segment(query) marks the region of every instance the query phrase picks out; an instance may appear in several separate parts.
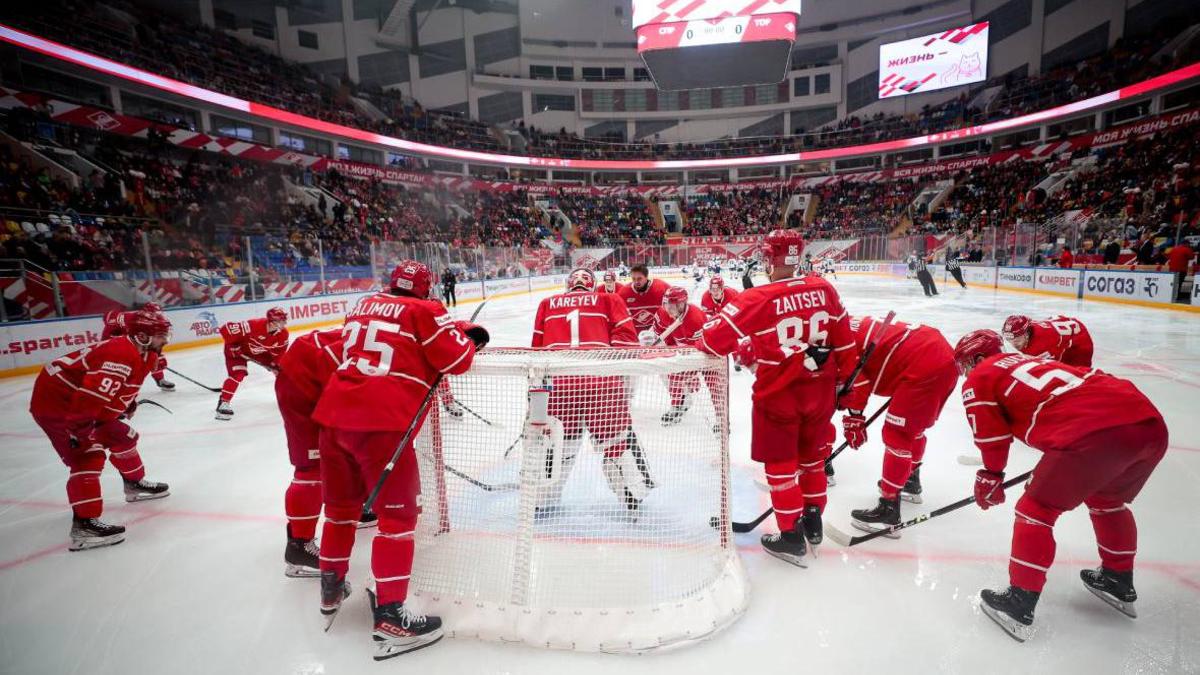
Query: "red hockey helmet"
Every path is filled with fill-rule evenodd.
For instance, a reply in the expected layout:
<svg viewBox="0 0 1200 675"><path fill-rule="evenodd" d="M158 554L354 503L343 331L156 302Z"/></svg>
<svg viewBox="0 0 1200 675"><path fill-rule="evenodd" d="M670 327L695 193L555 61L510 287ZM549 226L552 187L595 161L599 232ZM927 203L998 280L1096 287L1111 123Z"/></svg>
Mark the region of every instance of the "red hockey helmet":
<svg viewBox="0 0 1200 675"><path fill-rule="evenodd" d="M128 335L136 342L144 347L150 347L152 338L162 338L164 343L170 338L171 325L165 314L160 311L149 311L144 308L135 312L128 313L125 317L125 327Z"/></svg>
<svg viewBox="0 0 1200 675"><path fill-rule="evenodd" d="M106 327L119 326L123 323L121 319L123 314L122 310L110 310L103 315L103 322Z"/></svg>
<svg viewBox="0 0 1200 675"><path fill-rule="evenodd" d="M977 359L994 355L1003 352L1003 342L1000 336L994 331L987 329L980 329L964 335L958 342L954 350L954 359L961 375L966 375L974 367Z"/></svg>
<svg viewBox="0 0 1200 675"><path fill-rule="evenodd" d="M723 294L725 287L725 282L724 278L718 275L712 277L709 283L710 291L716 294Z"/></svg>
<svg viewBox="0 0 1200 675"><path fill-rule="evenodd" d="M595 277L592 271L584 268L577 268L568 275L566 286L568 291L581 290L589 291L594 291L596 286Z"/></svg>
<svg viewBox="0 0 1200 675"><path fill-rule="evenodd" d="M605 284L616 283L616 274L612 270L608 270L603 273L602 279Z"/></svg>
<svg viewBox="0 0 1200 675"><path fill-rule="evenodd" d="M428 298L432 283L432 274L427 266L419 261L411 260L402 260L394 269L390 277L390 285L393 291L399 291L422 299Z"/></svg>
<svg viewBox="0 0 1200 675"><path fill-rule="evenodd" d="M676 317L680 316L684 313L689 302L689 296L687 291L683 288L675 286L671 286L665 292L663 298L663 305L672 317Z"/></svg>
<svg viewBox="0 0 1200 675"><path fill-rule="evenodd" d="M753 369L756 364L756 353L751 339L745 339L738 343L738 347L734 354L734 362L743 367Z"/></svg>
<svg viewBox="0 0 1200 675"><path fill-rule="evenodd" d="M286 323L288 317L286 311L279 307L272 307L266 311L266 318L268 322L279 322Z"/></svg>
<svg viewBox="0 0 1200 675"><path fill-rule="evenodd" d="M794 230L776 229L769 233L764 242L764 251L765 259L773 265L795 266L800 262L805 243L801 235Z"/></svg>
<svg viewBox="0 0 1200 675"><path fill-rule="evenodd" d="M1001 333L1005 339L1018 348L1023 348L1029 337L1032 321L1028 316L1022 315L1010 315L1004 322Z"/></svg>

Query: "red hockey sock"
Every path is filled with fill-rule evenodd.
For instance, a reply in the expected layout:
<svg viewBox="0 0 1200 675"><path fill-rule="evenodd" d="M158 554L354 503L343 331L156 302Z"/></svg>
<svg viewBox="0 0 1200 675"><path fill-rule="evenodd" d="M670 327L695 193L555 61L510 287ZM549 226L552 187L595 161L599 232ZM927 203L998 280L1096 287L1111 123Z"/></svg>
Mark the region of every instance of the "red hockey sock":
<svg viewBox="0 0 1200 675"><path fill-rule="evenodd" d="M909 450L885 446L885 452L883 457L882 478L879 484L881 496L887 499L895 499L907 480L913 465L912 455Z"/></svg>
<svg viewBox="0 0 1200 675"><path fill-rule="evenodd" d="M770 494L772 506L774 510L777 524L781 532L792 530L795 522L802 512L804 504L804 498L797 477L797 467L794 461L768 462L764 467L768 484L771 490Z"/></svg>
<svg viewBox="0 0 1200 675"><path fill-rule="evenodd" d="M223 384L220 396L220 400L226 402L231 401L239 386L241 378L227 377Z"/></svg>
<svg viewBox="0 0 1200 675"><path fill-rule="evenodd" d="M314 538L318 519L320 515L322 502L321 482L319 468L298 469L294 471L294 476L285 493L285 512L288 520L290 536L297 539L310 540Z"/></svg>
<svg viewBox="0 0 1200 675"><path fill-rule="evenodd" d="M1010 584L1026 590L1041 592L1046 582L1046 575L1054 559L1056 547L1052 528L1062 512L1042 505L1025 493L1015 505L1015 521L1009 567Z"/></svg>
<svg viewBox="0 0 1200 675"><path fill-rule="evenodd" d="M144 478L145 472L142 461L136 447L136 446L118 450L114 448L109 457L110 462L118 471L124 480L137 482Z"/></svg>
<svg viewBox="0 0 1200 675"><path fill-rule="evenodd" d="M326 518L323 526L319 557L319 564L321 572L333 570L343 577L347 572L356 534L357 524L361 516L361 507L350 507L326 505Z"/></svg>
<svg viewBox="0 0 1200 675"><path fill-rule="evenodd" d="M99 477L104 465L105 455L102 450L97 449L88 451L72 463L71 470L66 487L67 495L75 517L80 518L98 518L102 514L103 504Z"/></svg>
<svg viewBox="0 0 1200 675"><path fill-rule="evenodd" d="M1125 504L1109 500L1090 499L1086 501L1096 537L1098 550L1103 567L1116 572L1128 572L1133 570L1137 544L1137 529L1133 514Z"/></svg>
<svg viewBox="0 0 1200 675"><path fill-rule="evenodd" d="M914 468L918 466L923 462L923 458L926 447L926 437L924 431L921 434L915 437L910 446L910 452Z"/></svg>
<svg viewBox="0 0 1200 675"><path fill-rule="evenodd" d="M813 462L799 464L799 483L802 491L804 506L817 505L823 514L827 501L827 495L828 479L824 469L825 459L830 454L826 451L820 454L821 458Z"/></svg>
<svg viewBox="0 0 1200 675"><path fill-rule="evenodd" d="M376 595L380 604L389 604L395 602L404 602L407 597L414 555L414 544L413 537L416 524L415 520L397 519L388 515L385 511L379 518L379 530L373 541L371 565L376 584Z"/></svg>

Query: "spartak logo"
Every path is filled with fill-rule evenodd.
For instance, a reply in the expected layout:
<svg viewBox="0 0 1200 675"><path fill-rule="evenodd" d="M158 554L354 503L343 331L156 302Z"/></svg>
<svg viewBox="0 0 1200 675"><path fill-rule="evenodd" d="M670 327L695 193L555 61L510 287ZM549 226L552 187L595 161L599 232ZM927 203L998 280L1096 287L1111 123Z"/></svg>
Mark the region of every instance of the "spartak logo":
<svg viewBox="0 0 1200 675"><path fill-rule="evenodd" d="M120 121L110 115L104 111L97 111L88 115L87 118L96 128L107 131L120 126Z"/></svg>

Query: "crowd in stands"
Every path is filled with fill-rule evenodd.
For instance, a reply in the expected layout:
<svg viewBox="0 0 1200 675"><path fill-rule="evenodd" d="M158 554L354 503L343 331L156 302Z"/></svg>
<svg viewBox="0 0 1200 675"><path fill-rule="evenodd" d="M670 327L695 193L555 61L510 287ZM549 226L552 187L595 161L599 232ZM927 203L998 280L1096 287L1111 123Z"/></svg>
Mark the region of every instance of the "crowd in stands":
<svg viewBox="0 0 1200 675"><path fill-rule="evenodd" d="M911 205L916 195L919 184L911 178L884 182L858 182L850 180L835 181L813 189L812 193L817 200L816 214L806 234L810 238L840 239L868 232L887 233L901 225L901 217Z"/></svg>
<svg viewBox="0 0 1200 675"><path fill-rule="evenodd" d="M636 195L623 196L619 195L602 197L568 193L562 193L555 199L555 208L571 222L582 246L611 246L633 240L653 245L662 245L666 243L663 231L657 227L646 200Z"/></svg>
<svg viewBox="0 0 1200 675"><path fill-rule="evenodd" d="M714 192L689 196L684 205L685 223L682 233L688 236L728 236L754 234L764 234L779 227L781 222L781 201L786 198L786 194L777 189L751 188L726 192Z"/></svg>
<svg viewBox="0 0 1200 675"><path fill-rule="evenodd" d="M0 13L3 20L47 38L53 39L176 79L312 117L422 142L481 150L512 151L499 129L449 113L430 111L394 92L355 85L344 78L322 75L241 42L222 31L197 25L126 0L93 3L80 0L49 0L37 3L8 3ZM517 149L531 155L597 159L679 159L771 154L871 142L931 133L1015 116L1091 96L1170 70L1192 56L1186 53L1179 62L1151 58L1162 45L1194 20L1194 10L1182 9L1181 20L1164 22L1159 30L1118 43L1105 53L1030 76L1005 75L980 84L950 100L910 114L853 115L818 129L795 129L791 135L680 144L652 142L625 143L623 138L582 138L564 130L554 133L518 125L525 147Z"/></svg>

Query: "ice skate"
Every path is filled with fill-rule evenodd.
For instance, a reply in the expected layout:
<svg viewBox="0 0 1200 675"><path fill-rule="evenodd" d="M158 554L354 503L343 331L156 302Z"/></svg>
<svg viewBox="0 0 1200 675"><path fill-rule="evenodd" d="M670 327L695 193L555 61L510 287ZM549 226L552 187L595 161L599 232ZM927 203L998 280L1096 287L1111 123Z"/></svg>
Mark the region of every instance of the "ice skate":
<svg viewBox="0 0 1200 675"><path fill-rule="evenodd" d="M1132 572L1117 572L1101 567L1093 570L1080 570L1080 576L1087 589L1111 606L1131 618L1137 618L1136 605L1137 595L1132 583Z"/></svg>
<svg viewBox="0 0 1200 675"><path fill-rule="evenodd" d="M881 497L877 506L871 509L856 509L851 512L853 526L861 531L872 532L884 530L900 523L900 512L899 499L888 499ZM899 532L889 532L885 537L896 539L900 537Z"/></svg>
<svg viewBox="0 0 1200 675"><path fill-rule="evenodd" d="M320 572L321 586L321 600L320 611L326 622L324 630L329 631L343 602L351 593L351 586L344 576L339 577L334 570Z"/></svg>
<svg viewBox="0 0 1200 675"><path fill-rule="evenodd" d="M124 480L124 487L125 501L130 503L164 498L169 496L169 486L165 483L157 483L142 479L138 481L134 481Z"/></svg>
<svg viewBox="0 0 1200 675"><path fill-rule="evenodd" d="M160 390L168 392L174 391L176 387L175 383L165 378L161 378L163 379L156 380L156 384Z"/></svg>
<svg viewBox="0 0 1200 675"><path fill-rule="evenodd" d="M400 602L378 605L374 593L368 590L374 618L373 638L376 644L376 652L373 658L377 661L384 660L433 645L443 638L444 634L440 617L417 614Z"/></svg>
<svg viewBox="0 0 1200 675"><path fill-rule="evenodd" d="M319 568L319 545L316 539L306 540L289 537L285 550L285 576L292 578L315 578L321 575Z"/></svg>
<svg viewBox="0 0 1200 675"><path fill-rule="evenodd" d="M1024 642L1033 637L1034 631L1033 625L1034 612L1040 593L1024 590L1013 586L1002 592L989 590L980 591L981 610L1015 640Z"/></svg>
<svg viewBox="0 0 1200 675"><path fill-rule="evenodd" d="M227 401L219 401L219 402L216 408L215 419L224 421L232 418L234 414L231 404Z"/></svg>
<svg viewBox="0 0 1200 675"><path fill-rule="evenodd" d="M916 504L922 504L923 500L921 496L922 488L920 480L920 464L914 464L910 474L900 493L900 498L905 501Z"/></svg>
<svg viewBox="0 0 1200 675"><path fill-rule="evenodd" d="M803 568L807 568L807 561L806 557L807 547L802 525L798 522L791 531L766 534L761 537L760 543L768 554L793 565Z"/></svg>
<svg viewBox="0 0 1200 675"><path fill-rule="evenodd" d="M69 551L79 551L115 545L125 541L125 526L106 524L95 518L79 519L81 518L73 518L70 534L71 542L69 546Z"/></svg>

